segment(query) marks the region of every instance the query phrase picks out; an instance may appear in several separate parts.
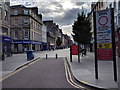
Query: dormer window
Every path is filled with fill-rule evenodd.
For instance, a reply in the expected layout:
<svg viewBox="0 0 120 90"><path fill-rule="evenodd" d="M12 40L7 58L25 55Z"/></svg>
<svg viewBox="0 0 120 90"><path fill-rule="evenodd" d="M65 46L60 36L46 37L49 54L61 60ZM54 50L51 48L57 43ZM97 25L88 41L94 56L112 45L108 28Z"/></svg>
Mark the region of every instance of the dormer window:
<svg viewBox="0 0 120 90"><path fill-rule="evenodd" d="M28 10L24 10L24 14L27 15L29 14Z"/></svg>
<svg viewBox="0 0 120 90"><path fill-rule="evenodd" d="M13 13L14 15L18 15L18 11L16 10L14 10Z"/></svg>

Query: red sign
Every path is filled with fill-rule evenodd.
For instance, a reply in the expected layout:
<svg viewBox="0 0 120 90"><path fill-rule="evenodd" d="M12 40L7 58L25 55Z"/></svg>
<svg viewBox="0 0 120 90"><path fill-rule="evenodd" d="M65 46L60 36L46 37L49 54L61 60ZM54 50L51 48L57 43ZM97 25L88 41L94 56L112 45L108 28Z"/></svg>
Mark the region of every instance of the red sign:
<svg viewBox="0 0 120 90"><path fill-rule="evenodd" d="M107 16L102 16L98 19L98 23L101 25L106 25L108 23L108 19Z"/></svg>
<svg viewBox="0 0 120 90"><path fill-rule="evenodd" d="M78 46L76 45L72 45L71 49L72 53L72 55L78 55Z"/></svg>
<svg viewBox="0 0 120 90"><path fill-rule="evenodd" d="M97 49L97 59L100 60L113 60L113 58L112 49Z"/></svg>

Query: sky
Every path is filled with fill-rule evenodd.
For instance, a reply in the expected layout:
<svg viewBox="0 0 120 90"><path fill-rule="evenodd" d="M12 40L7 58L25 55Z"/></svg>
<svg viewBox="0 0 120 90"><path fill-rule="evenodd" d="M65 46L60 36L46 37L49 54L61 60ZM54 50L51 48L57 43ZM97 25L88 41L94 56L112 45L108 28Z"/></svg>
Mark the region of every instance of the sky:
<svg viewBox="0 0 120 90"><path fill-rule="evenodd" d="M59 28L62 29L63 33L68 35L72 38L71 34L72 32L72 26L77 17L77 14L81 12L83 8L85 11L87 15L88 11L89 13L91 9L91 2L93 2L93 0L92 1L88 0L84 0L84 3L83 0L10 0L10 4L13 5L17 5L21 4L27 7L32 7L37 6L39 11L39 13L41 13L43 17L43 20L53 20L53 22L57 24L58 26L59 24Z"/></svg>

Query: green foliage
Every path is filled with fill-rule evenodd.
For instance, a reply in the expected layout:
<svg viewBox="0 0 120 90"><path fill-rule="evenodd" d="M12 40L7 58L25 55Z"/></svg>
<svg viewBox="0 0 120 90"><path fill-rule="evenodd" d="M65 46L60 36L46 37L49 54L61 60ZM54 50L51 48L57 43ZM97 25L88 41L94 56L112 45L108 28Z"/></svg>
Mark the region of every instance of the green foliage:
<svg viewBox="0 0 120 90"><path fill-rule="evenodd" d="M77 21L74 21L74 25L72 26L72 30L73 34L72 34L74 41L75 41L82 44L89 44L90 42L91 37L92 33L90 32L91 30L91 24L89 20L87 18L84 13L84 11L80 14L78 14Z"/></svg>
<svg viewBox="0 0 120 90"><path fill-rule="evenodd" d="M56 45L59 46L61 46L62 42L61 38L59 36L56 41Z"/></svg>

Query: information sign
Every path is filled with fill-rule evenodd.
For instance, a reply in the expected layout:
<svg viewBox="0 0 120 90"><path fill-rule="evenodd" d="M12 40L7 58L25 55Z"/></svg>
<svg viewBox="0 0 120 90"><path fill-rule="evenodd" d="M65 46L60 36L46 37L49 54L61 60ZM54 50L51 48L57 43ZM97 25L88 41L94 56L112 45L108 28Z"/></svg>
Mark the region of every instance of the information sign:
<svg viewBox="0 0 120 90"><path fill-rule="evenodd" d="M98 78L98 60L106 61L105 60L113 61L114 76L114 80L117 81L117 70L116 65L117 67L116 62L115 45L115 38L114 33L115 35L114 22L114 10L115 9L112 8L108 9L97 11L93 13L94 21L94 28L95 44L95 76L97 80Z"/></svg>
<svg viewBox="0 0 120 90"><path fill-rule="evenodd" d="M97 50L98 48L97 53L97 59L100 60L108 60L106 59L110 60L114 60L111 58L112 52L111 50L112 46L112 35L111 20L111 13L110 9L106 9L106 10L97 11L96 14L96 36ZM110 51L108 50L109 48L111 52L110 52L106 54L106 51Z"/></svg>
<svg viewBox="0 0 120 90"><path fill-rule="evenodd" d="M72 45L72 55L78 55L78 45Z"/></svg>

